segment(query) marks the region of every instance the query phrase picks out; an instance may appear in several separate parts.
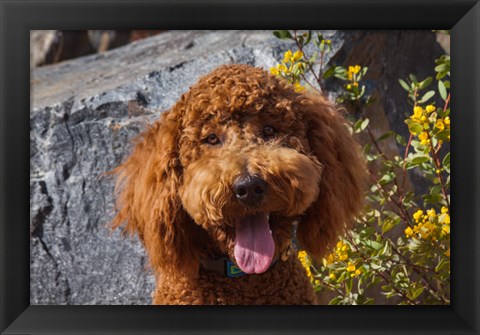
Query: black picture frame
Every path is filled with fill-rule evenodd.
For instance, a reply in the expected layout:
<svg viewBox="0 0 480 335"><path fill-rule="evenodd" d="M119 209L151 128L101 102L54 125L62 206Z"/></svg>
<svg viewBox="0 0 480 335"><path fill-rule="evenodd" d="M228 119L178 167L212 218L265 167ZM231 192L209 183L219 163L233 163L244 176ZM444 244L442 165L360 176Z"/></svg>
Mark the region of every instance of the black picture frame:
<svg viewBox="0 0 480 335"><path fill-rule="evenodd" d="M2 334L50 334L65 333L88 334L117 333L126 334L175 333L305 333L330 334L479 334L480 279L479 218L479 156L480 5L477 1L467 0L376 1L372 0L302 1L89 1L46 1L2 0L0 5L1 39L0 172L0 232L1 236L0 303L0 330ZM244 306L215 307L173 306L29 306L29 100L29 30L34 29L92 29L102 29L260 29L298 28L331 29L451 29L452 83L452 111L455 115L452 130L454 134L451 144L452 160L452 222L458 223L452 230L452 271L451 280L452 304L448 306L306 306L276 307Z"/></svg>

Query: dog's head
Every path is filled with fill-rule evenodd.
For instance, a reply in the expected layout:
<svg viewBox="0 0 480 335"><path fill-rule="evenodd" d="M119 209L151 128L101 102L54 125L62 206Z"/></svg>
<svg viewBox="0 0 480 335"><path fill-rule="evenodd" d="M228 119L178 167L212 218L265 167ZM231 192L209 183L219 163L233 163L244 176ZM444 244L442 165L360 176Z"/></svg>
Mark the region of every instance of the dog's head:
<svg viewBox="0 0 480 335"><path fill-rule="evenodd" d="M320 96L295 92L292 86L260 69L244 65L232 65L221 67L201 79L167 112L138 138L135 149L125 162L114 171L118 174L118 213L114 221L114 227L126 222L126 231L138 233L146 248L154 270L172 273L196 273L202 257L226 254L246 273L262 273L268 269L273 260L284 257L291 245L293 226L297 226L297 238L301 246L317 259L323 256L361 207L363 197L362 190L365 167L357 145L345 125L345 121L328 100Z"/></svg>

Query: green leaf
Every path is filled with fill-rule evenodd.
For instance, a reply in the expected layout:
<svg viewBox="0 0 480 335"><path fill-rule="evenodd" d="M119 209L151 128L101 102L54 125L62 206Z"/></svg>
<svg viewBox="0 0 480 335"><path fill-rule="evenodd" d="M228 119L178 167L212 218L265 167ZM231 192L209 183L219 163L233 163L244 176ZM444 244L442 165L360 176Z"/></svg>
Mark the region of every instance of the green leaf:
<svg viewBox="0 0 480 335"><path fill-rule="evenodd" d="M365 75L368 70L368 67L364 66L366 67L363 67L360 73L361 74L360 78L361 78Z"/></svg>
<svg viewBox="0 0 480 335"><path fill-rule="evenodd" d="M407 144L407 143L404 137L399 134L395 134L395 139L397 143L403 146L406 146Z"/></svg>
<svg viewBox="0 0 480 335"><path fill-rule="evenodd" d="M369 243L368 243L371 248L373 248L373 249L378 251L378 250L382 249L383 245L382 244L375 241L369 241Z"/></svg>
<svg viewBox="0 0 480 335"><path fill-rule="evenodd" d="M445 258L441 258L440 262L438 264L435 268L435 272L437 272L437 273L441 271L445 266L449 266L450 264L449 260Z"/></svg>
<svg viewBox="0 0 480 335"><path fill-rule="evenodd" d="M367 143L362 149L363 153L366 154L370 152L371 148L371 144L369 143Z"/></svg>
<svg viewBox="0 0 480 335"><path fill-rule="evenodd" d="M393 131L389 131L385 133L376 139L377 142L384 140L395 135L395 132Z"/></svg>
<svg viewBox="0 0 480 335"><path fill-rule="evenodd" d="M418 165L422 163L425 163L431 160L430 159L428 156L417 156L419 157L414 157L411 161L412 164Z"/></svg>
<svg viewBox="0 0 480 335"><path fill-rule="evenodd" d="M435 91L431 90L431 91L426 92L418 102L420 104L427 102L427 101L435 95Z"/></svg>
<svg viewBox="0 0 480 335"><path fill-rule="evenodd" d="M411 74L410 73L409 77L412 82L412 83L417 84L418 82L418 81L415 75Z"/></svg>
<svg viewBox="0 0 480 335"><path fill-rule="evenodd" d="M346 287L346 292L349 293L351 292L353 284L353 278L350 278L346 280L345 285L346 283L345 289Z"/></svg>
<svg viewBox="0 0 480 335"><path fill-rule="evenodd" d="M411 293L411 299L414 300L419 296L420 296L423 291L424 291L424 287L420 287L416 289Z"/></svg>
<svg viewBox="0 0 480 335"><path fill-rule="evenodd" d="M410 86L403 80L401 79L399 79L399 82L402 87L408 92L412 91L411 90Z"/></svg>
<svg viewBox="0 0 480 335"><path fill-rule="evenodd" d="M354 131L355 133L359 133L366 129L369 123L369 119L365 119L363 120L359 120L355 123L354 127Z"/></svg>
<svg viewBox="0 0 480 335"><path fill-rule="evenodd" d="M439 195L442 191L442 185L437 184L439 185L434 185L434 186L430 188L430 195Z"/></svg>
<svg viewBox="0 0 480 335"><path fill-rule="evenodd" d="M424 89L430 85L432 83L433 79L432 77L427 77L426 79L419 83L418 87L420 90Z"/></svg>
<svg viewBox="0 0 480 335"><path fill-rule="evenodd" d="M439 80L438 83L438 90L441 97L445 102L447 98L447 93L446 88L443 82L444 81Z"/></svg>
<svg viewBox="0 0 480 335"><path fill-rule="evenodd" d="M416 122L410 122L408 125L409 131L414 134L418 134L422 132L423 130L423 126Z"/></svg>
<svg viewBox="0 0 480 335"><path fill-rule="evenodd" d="M359 98L364 95L366 87L367 86L362 85L361 87L361 91L359 95Z"/></svg>
<svg viewBox="0 0 480 335"><path fill-rule="evenodd" d="M293 37L289 31L290 30L275 30L273 33L275 37L279 38L280 39L293 39Z"/></svg>
<svg viewBox="0 0 480 335"><path fill-rule="evenodd" d="M335 72L335 68L337 67L334 66L329 67L325 72L324 71L323 78L326 79L332 76Z"/></svg>
<svg viewBox="0 0 480 335"><path fill-rule="evenodd" d="M435 67L435 71L438 72L444 72L448 70L447 64L445 63L443 63Z"/></svg>
<svg viewBox="0 0 480 335"><path fill-rule="evenodd" d="M450 173L450 152L448 152L445 156L442 162L442 166L445 168L448 173Z"/></svg>
<svg viewBox="0 0 480 335"><path fill-rule="evenodd" d="M324 39L323 34L319 33L317 33L317 39L320 44Z"/></svg>
<svg viewBox="0 0 480 335"><path fill-rule="evenodd" d="M391 219L394 219L395 220L399 218L399 215L396 213L392 211L389 210L385 210L381 213L387 217Z"/></svg>
<svg viewBox="0 0 480 335"><path fill-rule="evenodd" d="M309 29L308 33L305 43L305 45L309 44L309 43L311 40L312 35L312 31L310 30Z"/></svg>
<svg viewBox="0 0 480 335"><path fill-rule="evenodd" d="M423 200L424 198L424 206L427 206L428 204L432 205L436 205L442 201L443 199L443 195L441 194L427 194L422 196Z"/></svg>
<svg viewBox="0 0 480 335"><path fill-rule="evenodd" d="M341 66L336 66L334 70L334 76L338 78L343 80L347 80L347 72L345 68Z"/></svg>
<svg viewBox="0 0 480 335"><path fill-rule="evenodd" d="M330 301L328 304L331 305L339 305L340 301L341 303L342 298L340 297L336 297L331 300Z"/></svg>
<svg viewBox="0 0 480 335"><path fill-rule="evenodd" d="M445 77L448 73L447 71L443 71L445 72L440 72L436 75L436 79L439 80Z"/></svg>
<svg viewBox="0 0 480 335"><path fill-rule="evenodd" d="M394 174L390 172L387 173L381 177L378 181L381 185L384 185L389 183L394 180Z"/></svg>
<svg viewBox="0 0 480 335"><path fill-rule="evenodd" d="M387 232L393 228L396 224L395 225L395 221L391 220L385 220L384 224L382 226L382 234Z"/></svg>
<svg viewBox="0 0 480 335"><path fill-rule="evenodd" d="M449 137L450 133L450 129L446 129L442 131L436 134L435 133L435 137L439 140L445 141L449 141L448 135Z"/></svg>

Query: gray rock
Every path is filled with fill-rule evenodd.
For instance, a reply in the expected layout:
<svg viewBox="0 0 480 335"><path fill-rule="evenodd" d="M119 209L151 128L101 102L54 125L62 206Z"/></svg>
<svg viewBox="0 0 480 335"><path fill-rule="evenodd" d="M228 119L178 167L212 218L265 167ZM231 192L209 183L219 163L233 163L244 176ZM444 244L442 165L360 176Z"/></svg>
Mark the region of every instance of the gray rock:
<svg viewBox="0 0 480 335"><path fill-rule="evenodd" d="M181 95L202 76L223 63L244 63L268 69L281 59L285 50L294 47L291 41L281 41L275 38L270 31L172 31L107 52L32 70L30 157L31 274L31 304L149 304L155 283L144 252L137 238L125 238L119 231L111 232L108 225L114 214L114 181L105 173L118 165L131 149L131 140L149 123L158 118L161 112L170 108ZM405 95L399 87L397 79L416 72L420 77L433 69L433 61L440 52L435 42L435 35L428 32L393 32L365 33L326 31L326 35L333 40L333 61L363 63L357 56L363 55L366 61L376 65L376 71L369 82L369 91L378 93L387 119L393 126L403 118Z"/></svg>
<svg viewBox="0 0 480 335"><path fill-rule="evenodd" d="M30 68L33 68L39 65L44 64L47 58L47 54L52 51L51 50L55 42L56 36L57 31L53 30L30 30Z"/></svg>

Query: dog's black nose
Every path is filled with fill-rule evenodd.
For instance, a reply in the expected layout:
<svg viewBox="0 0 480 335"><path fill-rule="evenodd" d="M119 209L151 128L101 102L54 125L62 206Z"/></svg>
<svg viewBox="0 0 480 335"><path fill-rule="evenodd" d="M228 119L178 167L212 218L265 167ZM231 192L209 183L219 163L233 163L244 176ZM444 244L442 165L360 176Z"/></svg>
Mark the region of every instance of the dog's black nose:
<svg viewBox="0 0 480 335"><path fill-rule="evenodd" d="M253 206L258 204L263 198L265 194L267 187L267 183L258 176L245 174L238 177L235 181L233 185L233 190L236 196L239 201L246 205Z"/></svg>

